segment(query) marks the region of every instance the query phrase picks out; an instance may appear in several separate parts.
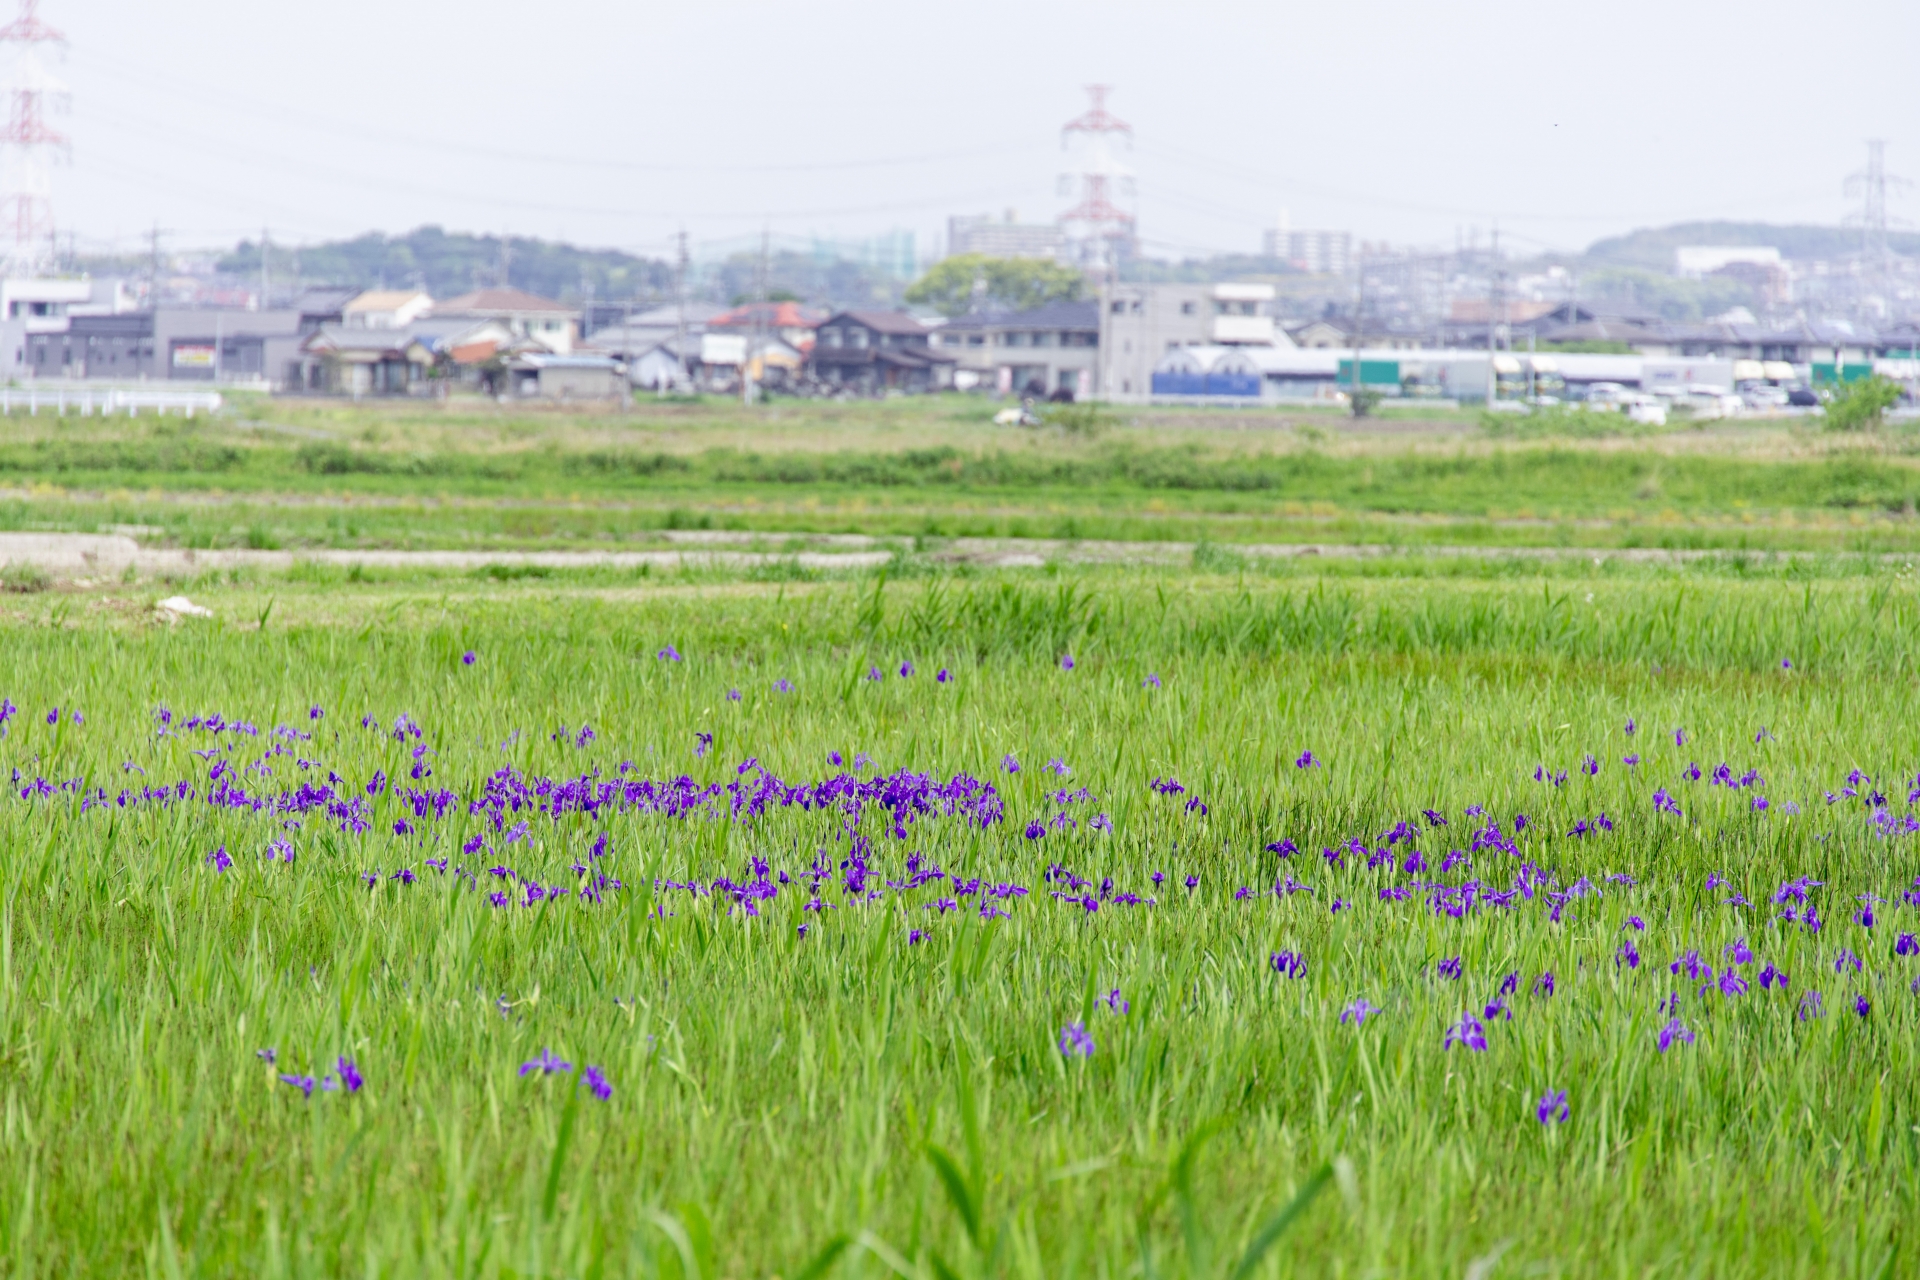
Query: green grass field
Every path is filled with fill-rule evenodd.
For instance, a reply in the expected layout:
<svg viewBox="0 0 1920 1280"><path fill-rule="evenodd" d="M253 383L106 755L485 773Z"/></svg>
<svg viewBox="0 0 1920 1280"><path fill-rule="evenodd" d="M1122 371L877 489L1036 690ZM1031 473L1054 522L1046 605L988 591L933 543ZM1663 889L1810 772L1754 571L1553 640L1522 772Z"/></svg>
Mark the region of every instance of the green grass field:
<svg viewBox="0 0 1920 1280"><path fill-rule="evenodd" d="M295 567L89 583L19 579L0 600L0 766L0 1251L4 1274L805 1277L1905 1276L1920 1268L1916 785L1914 581L1904 551L1912 461L1897 438L1845 450L1790 434L1500 445L1443 422L1409 438L1155 419L1098 438L994 441L963 407L819 406L749 448L737 410L667 405L619 422L555 417L516 427L417 421L407 411L251 407L352 453L438 458L471 472L301 470L297 438L218 423L105 425L38 425L0 443L14 529L145 525L150 543L521 547L646 540L668 524L903 535L882 570L488 573ZM963 571L930 560L915 521L993 501L1008 520L1109 519L1116 539L1205 538L1180 563ZM1595 517L1608 466L1694 477L1668 526L1726 554L1672 565L1419 551L1651 536L1659 512ZM963 458L1030 450L1056 477L994 486L726 479L739 458L898 459L945 431ZM1311 456L1286 487L1166 488L1072 472L1135 456L1279 475ZM1296 523L1404 547L1377 560L1257 562L1232 550ZM688 471L567 476L568 458L613 448L684 455ZM1524 464L1536 521L1490 522L1485 477ZM1847 468L1881 487L1865 513L1817 498ZM150 602L182 584L216 616L163 625ZM1725 480L1777 498L1742 520ZM239 450L226 470L194 470L192 449ZM1368 498L1368 468L1403 497Z"/></svg>

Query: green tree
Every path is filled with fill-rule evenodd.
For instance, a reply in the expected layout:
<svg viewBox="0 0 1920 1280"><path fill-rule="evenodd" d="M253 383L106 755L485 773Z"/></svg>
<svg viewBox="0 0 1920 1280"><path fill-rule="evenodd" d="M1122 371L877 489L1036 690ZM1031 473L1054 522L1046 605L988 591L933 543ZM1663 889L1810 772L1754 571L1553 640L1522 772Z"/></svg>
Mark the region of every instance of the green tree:
<svg viewBox="0 0 1920 1280"><path fill-rule="evenodd" d="M1026 310L1051 302L1076 300L1083 296L1087 283L1077 270L1047 260L995 258L977 254L964 254L943 259L905 291L907 302L931 306L949 316L959 316L978 309Z"/></svg>
<svg viewBox="0 0 1920 1280"><path fill-rule="evenodd" d="M1842 384L1831 393L1824 407L1825 424L1828 430L1849 431L1874 430L1880 425L1885 411L1897 403L1902 396L1902 388L1897 382L1876 374Z"/></svg>

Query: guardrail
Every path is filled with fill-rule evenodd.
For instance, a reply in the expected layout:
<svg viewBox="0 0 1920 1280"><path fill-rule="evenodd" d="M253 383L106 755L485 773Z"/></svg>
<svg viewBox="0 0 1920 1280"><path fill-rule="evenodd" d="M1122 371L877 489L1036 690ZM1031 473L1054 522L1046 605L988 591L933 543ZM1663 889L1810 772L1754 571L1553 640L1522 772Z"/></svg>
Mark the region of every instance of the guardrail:
<svg viewBox="0 0 1920 1280"><path fill-rule="evenodd" d="M176 411L191 419L199 412L215 412L223 405L222 396L217 392L141 390L0 389L0 414L9 416L18 409L34 417L44 408L61 415L74 412L82 416L109 416L123 411L130 417L148 409L158 415Z"/></svg>

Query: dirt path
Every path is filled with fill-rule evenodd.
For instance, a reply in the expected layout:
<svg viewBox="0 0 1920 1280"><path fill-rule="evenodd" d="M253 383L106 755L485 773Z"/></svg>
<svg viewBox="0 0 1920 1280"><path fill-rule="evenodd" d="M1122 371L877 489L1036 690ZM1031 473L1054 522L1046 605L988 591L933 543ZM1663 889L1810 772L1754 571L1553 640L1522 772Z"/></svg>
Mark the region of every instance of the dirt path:
<svg viewBox="0 0 1920 1280"><path fill-rule="evenodd" d="M514 551L319 549L285 550L144 548L130 536L112 535L0 533L0 565L31 565L57 577L97 579L132 572L144 576L245 567L284 571L299 563L398 569L414 568L472 570L498 565L560 569L611 568L747 567L790 562L815 571L880 567L910 546L908 540L848 535L767 535L710 531L667 531L661 535L667 549L624 551ZM919 554L932 561L988 568L1040 567L1048 563L1177 565L1191 562L1196 548L1190 542L1134 542L956 538L928 542ZM1641 564L1678 563L1736 554L1714 550L1619 549L1296 543L1292 544L1220 544L1219 554L1250 559L1407 557L1547 560L1590 559L1595 566L1611 561ZM1752 553L1767 558L1803 558L1816 552ZM1898 561L1912 558L1893 554L1882 559Z"/></svg>

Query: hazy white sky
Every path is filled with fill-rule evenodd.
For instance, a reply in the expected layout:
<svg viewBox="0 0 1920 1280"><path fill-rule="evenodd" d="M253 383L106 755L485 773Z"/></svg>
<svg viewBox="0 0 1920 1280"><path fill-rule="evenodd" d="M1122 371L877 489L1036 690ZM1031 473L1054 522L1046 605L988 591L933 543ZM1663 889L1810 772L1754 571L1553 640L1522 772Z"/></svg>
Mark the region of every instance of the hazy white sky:
<svg viewBox="0 0 1920 1280"><path fill-rule="evenodd" d="M1062 209L1060 124L1085 107L1084 83L1112 83L1111 109L1134 127L1139 230L1153 254L1253 250L1284 206L1295 226L1335 226L1372 239L1440 245L1497 219L1513 248L1572 247L1632 227L1705 217L1834 223L1850 209L1841 183L1864 164L1866 137L1888 139L1888 169L1920 178L1920 2L1879 0L1821 6L1783 2L1383 0L1367 3L1087 3L1035 0L652 3L209 0L42 0L41 16L71 41L51 68L71 86L71 164L55 171L55 216L86 248L137 247L156 218L174 245L226 243L269 226L277 239L309 241L436 222L450 229L540 235L661 254L679 227L711 252L731 239L916 229L924 253L952 213L1017 210L1022 220L1050 220ZM1920 222L1920 194L1895 192L1889 207Z"/></svg>

